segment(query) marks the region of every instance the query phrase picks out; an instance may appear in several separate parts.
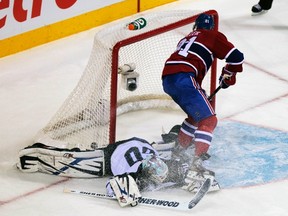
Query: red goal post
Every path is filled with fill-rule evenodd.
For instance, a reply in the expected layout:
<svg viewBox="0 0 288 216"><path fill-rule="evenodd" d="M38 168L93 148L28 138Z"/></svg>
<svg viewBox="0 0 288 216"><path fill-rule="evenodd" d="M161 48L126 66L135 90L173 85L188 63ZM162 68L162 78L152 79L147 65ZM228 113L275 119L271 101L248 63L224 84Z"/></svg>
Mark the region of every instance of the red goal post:
<svg viewBox="0 0 288 216"><path fill-rule="evenodd" d="M102 147L114 142L116 138L116 126L117 116L127 112L142 109L156 108L167 109L177 109L178 107L162 89L161 73L165 61L174 50L179 40L189 33L192 30L196 17L203 12L187 10L172 10L170 11L164 11L144 13L106 25L96 33L92 50L89 61L81 78L76 87L61 107L47 125L37 134L36 141L55 146L90 148L91 143L97 143L98 146ZM216 89L217 69L217 60L215 59L202 84L207 93L210 94ZM138 30L128 30L127 24L138 18L143 18L147 21L147 25L143 28ZM218 30L218 13L214 10L209 10L204 12L213 16L215 24L214 30ZM133 65L131 72L120 73L119 70L123 65ZM126 83L131 79L135 81L135 89L129 90ZM211 104L215 109L215 97Z"/></svg>

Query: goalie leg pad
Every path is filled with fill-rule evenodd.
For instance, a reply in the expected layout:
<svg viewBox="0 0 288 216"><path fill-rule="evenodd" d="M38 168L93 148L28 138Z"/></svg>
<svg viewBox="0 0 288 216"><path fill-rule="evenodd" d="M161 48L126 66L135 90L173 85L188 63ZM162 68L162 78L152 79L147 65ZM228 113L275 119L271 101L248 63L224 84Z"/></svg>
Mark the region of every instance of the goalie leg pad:
<svg viewBox="0 0 288 216"><path fill-rule="evenodd" d="M79 149L64 149L56 148L39 143L33 145L22 149L19 153L19 160L16 165L19 170L29 173L38 171L41 172L60 176L69 177L89 178L96 177L100 177L105 175L105 171L104 154L102 150L94 150L92 151L88 150L82 151Z"/></svg>
<svg viewBox="0 0 288 216"><path fill-rule="evenodd" d="M141 196L137 184L132 176L128 174L124 174L124 175L114 177L109 181L112 188L118 201L120 206L123 207L128 205L135 206L138 204L138 200Z"/></svg>
<svg viewBox="0 0 288 216"><path fill-rule="evenodd" d="M186 184L182 186L182 189L186 190L193 193L197 193L199 189L203 183L206 179L205 177L202 181L196 180L192 181L188 183L186 181ZM213 178L209 177L211 179L212 183L208 191L208 193L210 192L219 191L221 189L219 184L217 180Z"/></svg>
<svg viewBox="0 0 288 216"><path fill-rule="evenodd" d="M161 158L168 160L170 160L172 155L172 151L175 147L175 141L170 141L172 142L166 143L159 142L157 143L155 142L151 143L152 147L157 150L158 153Z"/></svg>

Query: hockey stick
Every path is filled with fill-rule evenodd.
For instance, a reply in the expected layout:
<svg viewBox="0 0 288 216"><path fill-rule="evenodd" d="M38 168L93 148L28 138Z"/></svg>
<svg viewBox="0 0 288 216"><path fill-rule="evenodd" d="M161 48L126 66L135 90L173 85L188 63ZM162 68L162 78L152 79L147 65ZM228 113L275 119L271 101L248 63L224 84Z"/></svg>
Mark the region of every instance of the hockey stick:
<svg viewBox="0 0 288 216"><path fill-rule="evenodd" d="M220 81L222 82L220 84L208 98L208 101L211 102L213 98L216 94L222 87L221 86L223 80ZM224 79L225 80L226 79L230 79L231 77L231 75L225 74L224 74L222 79ZM227 88L229 86L228 84Z"/></svg>
<svg viewBox="0 0 288 216"><path fill-rule="evenodd" d="M217 93L221 88L221 86L218 86L214 91L208 98L208 101L212 101L212 100Z"/></svg>
<svg viewBox="0 0 288 216"><path fill-rule="evenodd" d="M139 198L138 203L140 205L152 207L166 208L180 210L189 210L193 208L198 204L208 191L211 185L211 181L210 179L206 179L204 183L203 183L198 191L193 197L190 201L168 200L149 197L143 197ZM68 193L76 194L79 195L83 195L91 197L106 199L113 200L117 200L116 196L103 193L94 192L81 190L71 189L65 188L63 192Z"/></svg>

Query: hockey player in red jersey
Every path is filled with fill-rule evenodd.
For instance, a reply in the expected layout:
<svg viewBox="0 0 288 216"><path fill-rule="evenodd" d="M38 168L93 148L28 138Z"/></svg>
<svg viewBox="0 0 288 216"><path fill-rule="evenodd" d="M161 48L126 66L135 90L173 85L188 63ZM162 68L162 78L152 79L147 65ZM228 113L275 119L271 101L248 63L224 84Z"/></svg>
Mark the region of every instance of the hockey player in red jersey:
<svg viewBox="0 0 288 216"><path fill-rule="evenodd" d="M183 155L189 145L195 144L195 157L185 179L186 184L182 188L188 190L193 190L201 185L205 178L209 178L214 179L215 173L207 169L203 166L203 161L209 158L208 152L212 139L214 130L217 124L217 118L213 108L210 104L204 91L201 86L202 82L212 63L215 58L226 60L226 64L223 68L219 81L219 85L224 89L236 83L236 77L237 73L242 72L242 65L244 58L243 54L230 42L229 42L224 34L218 31L214 30L214 21L212 16L205 13L198 15L192 32L179 41L175 52L166 60L162 75L162 82L164 91L176 102L187 115L181 126L177 139L178 144L177 148L174 152L175 156Z"/></svg>

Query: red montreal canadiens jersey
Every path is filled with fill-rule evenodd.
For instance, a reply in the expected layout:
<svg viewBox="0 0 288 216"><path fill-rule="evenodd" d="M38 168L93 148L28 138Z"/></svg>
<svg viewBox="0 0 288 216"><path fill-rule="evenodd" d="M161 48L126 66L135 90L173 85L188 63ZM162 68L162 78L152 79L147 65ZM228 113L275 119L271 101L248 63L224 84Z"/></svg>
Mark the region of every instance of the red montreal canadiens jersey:
<svg viewBox="0 0 288 216"><path fill-rule="evenodd" d="M196 80L201 84L204 77L207 72L212 64L214 58L222 59L226 59L226 63L238 64L242 64L242 59L239 60L239 57L234 58L230 58L231 62L227 62L227 59L232 52L233 54L233 50L237 50L232 43L228 41L225 35L220 32L210 30L200 29L192 32L184 38L179 41L176 51L166 60L162 75L163 76L176 73L183 72L194 72L196 75Z"/></svg>

